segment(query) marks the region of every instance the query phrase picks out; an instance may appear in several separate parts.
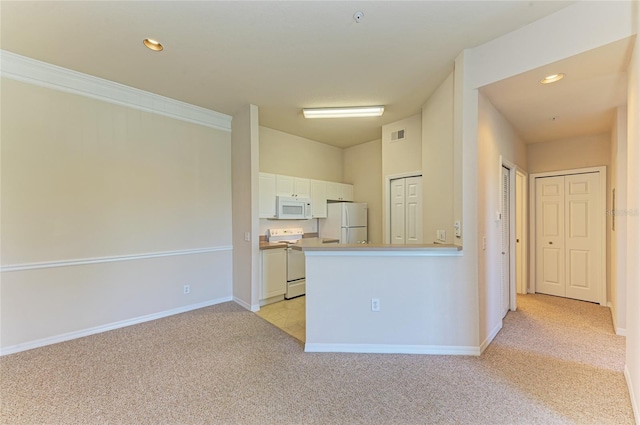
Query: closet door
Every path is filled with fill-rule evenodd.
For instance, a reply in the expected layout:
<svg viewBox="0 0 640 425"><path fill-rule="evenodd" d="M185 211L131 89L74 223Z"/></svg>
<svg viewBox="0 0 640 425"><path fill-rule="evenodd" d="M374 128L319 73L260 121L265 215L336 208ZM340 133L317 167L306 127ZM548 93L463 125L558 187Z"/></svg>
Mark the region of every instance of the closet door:
<svg viewBox="0 0 640 425"><path fill-rule="evenodd" d="M566 285L566 297L593 302L599 302L600 289L604 283L601 280L601 259L604 242L601 237L601 215L605 207L600 205L599 199L600 189L599 173L565 175L565 219Z"/></svg>
<svg viewBox="0 0 640 425"><path fill-rule="evenodd" d="M405 184L405 178L391 180L390 197L391 195L391 224L390 228L391 236L391 244L405 244L405 217L406 207Z"/></svg>
<svg viewBox="0 0 640 425"><path fill-rule="evenodd" d="M565 215L564 208L565 204L564 197L564 176L536 178L536 292L564 297L566 293L565 284L565 244L564 229Z"/></svg>
<svg viewBox="0 0 640 425"><path fill-rule="evenodd" d="M422 244L422 176L392 179L391 182L390 192L391 200L391 218L390 222L391 244Z"/></svg>
<svg viewBox="0 0 640 425"><path fill-rule="evenodd" d="M604 242L602 238L602 216L604 209L601 198L600 174L598 172L539 178L536 179L536 292L593 302L600 302L603 285L602 260L604 253Z"/></svg>

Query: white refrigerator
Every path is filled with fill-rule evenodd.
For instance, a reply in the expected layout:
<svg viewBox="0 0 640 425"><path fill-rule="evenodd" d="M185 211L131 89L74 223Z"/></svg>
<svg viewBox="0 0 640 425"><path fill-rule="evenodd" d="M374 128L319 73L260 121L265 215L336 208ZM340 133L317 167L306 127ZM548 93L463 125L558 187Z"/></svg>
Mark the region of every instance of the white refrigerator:
<svg viewBox="0 0 640 425"><path fill-rule="evenodd" d="M342 202L338 203L329 203L327 206L327 219L319 219L319 236L323 238L328 238L339 239L339 243L346 244L366 243L368 241L367 228L367 215L368 207L366 203L353 203Z"/></svg>

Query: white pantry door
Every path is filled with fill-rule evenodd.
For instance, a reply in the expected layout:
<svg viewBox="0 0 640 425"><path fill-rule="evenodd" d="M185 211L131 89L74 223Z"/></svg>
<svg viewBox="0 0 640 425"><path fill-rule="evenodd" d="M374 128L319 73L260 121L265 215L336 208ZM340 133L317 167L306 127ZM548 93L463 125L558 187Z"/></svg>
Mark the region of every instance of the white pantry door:
<svg viewBox="0 0 640 425"><path fill-rule="evenodd" d="M422 244L422 176L415 177L400 178L391 180L391 188L390 192L391 198L391 217L390 221L391 241L392 244Z"/></svg>
<svg viewBox="0 0 640 425"><path fill-rule="evenodd" d="M391 215L391 224L390 228L391 236L391 244L405 244L405 213L406 209L405 182L405 178L395 179L390 181L391 187Z"/></svg>
<svg viewBox="0 0 640 425"><path fill-rule="evenodd" d="M594 302L599 302L602 288L601 258L603 254L600 226L602 220L603 208L600 204L600 173L585 173L572 175L536 178L536 292Z"/></svg>

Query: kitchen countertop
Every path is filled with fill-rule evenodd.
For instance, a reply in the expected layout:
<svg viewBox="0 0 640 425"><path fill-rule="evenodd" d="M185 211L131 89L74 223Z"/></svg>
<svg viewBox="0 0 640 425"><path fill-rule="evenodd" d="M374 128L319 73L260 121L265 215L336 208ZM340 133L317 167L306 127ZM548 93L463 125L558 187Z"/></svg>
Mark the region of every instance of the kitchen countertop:
<svg viewBox="0 0 640 425"><path fill-rule="evenodd" d="M451 252L461 251L463 247L450 244L363 244L316 244L303 245L300 250L307 251L418 251Z"/></svg>
<svg viewBox="0 0 640 425"><path fill-rule="evenodd" d="M290 245L293 249L300 250L304 248L316 246L322 246L328 244L332 244L337 245L339 241L338 239L328 238L309 237L301 239L298 243ZM261 241L259 245L259 250L276 249L280 249L285 248L289 245L287 243L278 242L270 243L272 242Z"/></svg>

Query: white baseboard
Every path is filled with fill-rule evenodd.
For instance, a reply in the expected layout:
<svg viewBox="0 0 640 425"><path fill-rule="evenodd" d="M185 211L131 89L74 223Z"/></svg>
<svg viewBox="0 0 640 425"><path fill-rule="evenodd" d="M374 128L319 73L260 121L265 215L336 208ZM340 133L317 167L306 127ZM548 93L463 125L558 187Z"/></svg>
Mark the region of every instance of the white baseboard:
<svg viewBox="0 0 640 425"><path fill-rule="evenodd" d="M640 423L640 408L636 401L635 393L629 371L627 365L625 365L624 374L630 396L632 407L636 423Z"/></svg>
<svg viewBox="0 0 640 425"><path fill-rule="evenodd" d="M503 322L501 319L499 322L490 333L480 346L480 353L483 353L485 350L497 335L500 330L501 330L503 326Z"/></svg>
<svg viewBox="0 0 640 425"><path fill-rule="evenodd" d="M260 310L260 304L252 305L236 297L233 297L233 301L244 308L252 312L256 312Z"/></svg>
<svg viewBox="0 0 640 425"><path fill-rule="evenodd" d="M622 328L618 327L618 324L616 318L616 313L611 302L607 302L607 307L609 307L611 313L612 321L615 333L619 336L625 336L626 338L626 328Z"/></svg>
<svg viewBox="0 0 640 425"><path fill-rule="evenodd" d="M465 346L448 346L426 345L404 345L382 344L334 344L312 343L305 343L305 352L330 352L353 353L372 353L395 354L417 354L440 355L464 355L479 356L481 352L479 347Z"/></svg>
<svg viewBox="0 0 640 425"><path fill-rule="evenodd" d="M54 336L40 339L7 347L0 349L0 356L7 355L75 339L92 335L129 326L146 322L214 305L225 302L232 301L232 297L224 297L199 303L138 317L108 324L81 330Z"/></svg>

